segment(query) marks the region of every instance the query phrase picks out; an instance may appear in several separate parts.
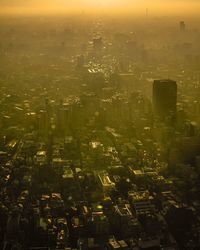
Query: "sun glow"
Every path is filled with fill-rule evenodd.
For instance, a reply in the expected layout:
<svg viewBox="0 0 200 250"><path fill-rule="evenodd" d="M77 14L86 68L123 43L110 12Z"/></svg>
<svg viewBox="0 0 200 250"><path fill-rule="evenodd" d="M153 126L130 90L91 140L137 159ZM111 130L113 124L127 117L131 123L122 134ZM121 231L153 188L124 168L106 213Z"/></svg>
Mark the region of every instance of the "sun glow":
<svg viewBox="0 0 200 250"><path fill-rule="evenodd" d="M199 13L200 6L200 2L197 2L197 0L171 0L167 1L159 0L41 0L0 0L0 13L11 13L27 15L32 14L39 14L43 13L52 14L71 13L85 11L86 13L90 13L95 14L99 12L108 13L116 13L121 15L125 15L129 13L136 15L144 15L146 8L148 8L151 15L166 15L170 14L181 15L186 13L191 14Z"/></svg>
<svg viewBox="0 0 200 250"><path fill-rule="evenodd" d="M94 7L114 7L122 5L123 2L119 0L98 0L100 1L96 0L86 0L86 4L89 6ZM125 0L124 2L126 2Z"/></svg>

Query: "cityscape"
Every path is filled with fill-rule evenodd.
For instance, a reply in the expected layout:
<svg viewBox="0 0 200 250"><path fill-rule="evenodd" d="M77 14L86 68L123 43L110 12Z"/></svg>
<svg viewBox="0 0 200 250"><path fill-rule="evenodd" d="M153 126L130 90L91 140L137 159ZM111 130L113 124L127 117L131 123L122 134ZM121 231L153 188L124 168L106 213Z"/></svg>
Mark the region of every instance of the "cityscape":
<svg viewBox="0 0 200 250"><path fill-rule="evenodd" d="M110 16L105 13L90 15L83 11L70 15L35 15L31 16L15 15L0 15L0 192L0 249L7 250L188 250L200 250L200 50L200 21L198 17L158 16L151 15L151 10L145 7L142 18L128 15L123 17Z"/></svg>

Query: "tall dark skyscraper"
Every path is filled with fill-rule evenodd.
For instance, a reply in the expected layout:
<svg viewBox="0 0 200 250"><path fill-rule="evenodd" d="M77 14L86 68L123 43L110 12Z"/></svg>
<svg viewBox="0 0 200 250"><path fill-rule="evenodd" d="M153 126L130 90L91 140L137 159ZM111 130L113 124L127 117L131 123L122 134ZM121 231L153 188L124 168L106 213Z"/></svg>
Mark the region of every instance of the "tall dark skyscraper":
<svg viewBox="0 0 200 250"><path fill-rule="evenodd" d="M181 31L185 31L186 27L186 25L184 21L180 21L180 29Z"/></svg>
<svg viewBox="0 0 200 250"><path fill-rule="evenodd" d="M175 81L171 80L155 80L153 84L153 106L154 114L159 116L161 117L165 117L171 113L176 113L177 93L177 85Z"/></svg>

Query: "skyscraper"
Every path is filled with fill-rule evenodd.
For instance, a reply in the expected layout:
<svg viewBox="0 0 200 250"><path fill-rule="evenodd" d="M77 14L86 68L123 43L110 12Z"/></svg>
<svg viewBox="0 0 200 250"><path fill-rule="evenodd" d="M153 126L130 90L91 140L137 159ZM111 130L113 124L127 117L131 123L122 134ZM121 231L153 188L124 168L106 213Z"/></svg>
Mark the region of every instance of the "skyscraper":
<svg viewBox="0 0 200 250"><path fill-rule="evenodd" d="M180 29L181 31L185 31L186 27L185 22L184 21L180 21Z"/></svg>
<svg viewBox="0 0 200 250"><path fill-rule="evenodd" d="M154 113L155 115L160 117L163 118L171 114L176 114L177 94L177 85L175 81L171 80L155 80L153 84L153 107Z"/></svg>

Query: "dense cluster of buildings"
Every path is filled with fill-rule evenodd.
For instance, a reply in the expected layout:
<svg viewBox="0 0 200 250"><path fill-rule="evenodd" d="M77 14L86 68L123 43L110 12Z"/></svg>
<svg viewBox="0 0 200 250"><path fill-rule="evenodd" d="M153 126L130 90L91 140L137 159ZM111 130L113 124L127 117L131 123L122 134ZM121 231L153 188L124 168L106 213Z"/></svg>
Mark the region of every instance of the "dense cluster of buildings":
<svg viewBox="0 0 200 250"><path fill-rule="evenodd" d="M200 202L199 197L200 187L199 183L200 167L200 106L198 102L200 85L196 71L182 69L183 64L175 70L166 63L165 69L156 53L164 53L165 49L158 47L146 47L133 40L134 34L115 34L111 44L109 34L105 39L95 30L95 38L83 47L86 52L79 56L72 56L67 78L62 75L62 70L53 65L54 72L49 71L44 82L33 82L34 76L33 71L30 85L12 86L12 81L0 87L0 111L1 115L0 148L0 248L4 250L16 249L31 250L49 249L66 250L123 250L198 250L200 246ZM71 45L77 46L79 36L65 30L64 38L68 37ZM154 71L151 64L145 65L153 54L158 61ZM185 23L181 21L180 26L182 39L186 31ZM62 57L57 50L54 56L62 61ZM165 76L171 72L172 80ZM50 85L45 82L54 77ZM175 60L179 60L181 56L174 55ZM61 43L63 52L66 44ZM40 71L37 76L45 77ZM164 77L158 77L159 71Z"/></svg>

